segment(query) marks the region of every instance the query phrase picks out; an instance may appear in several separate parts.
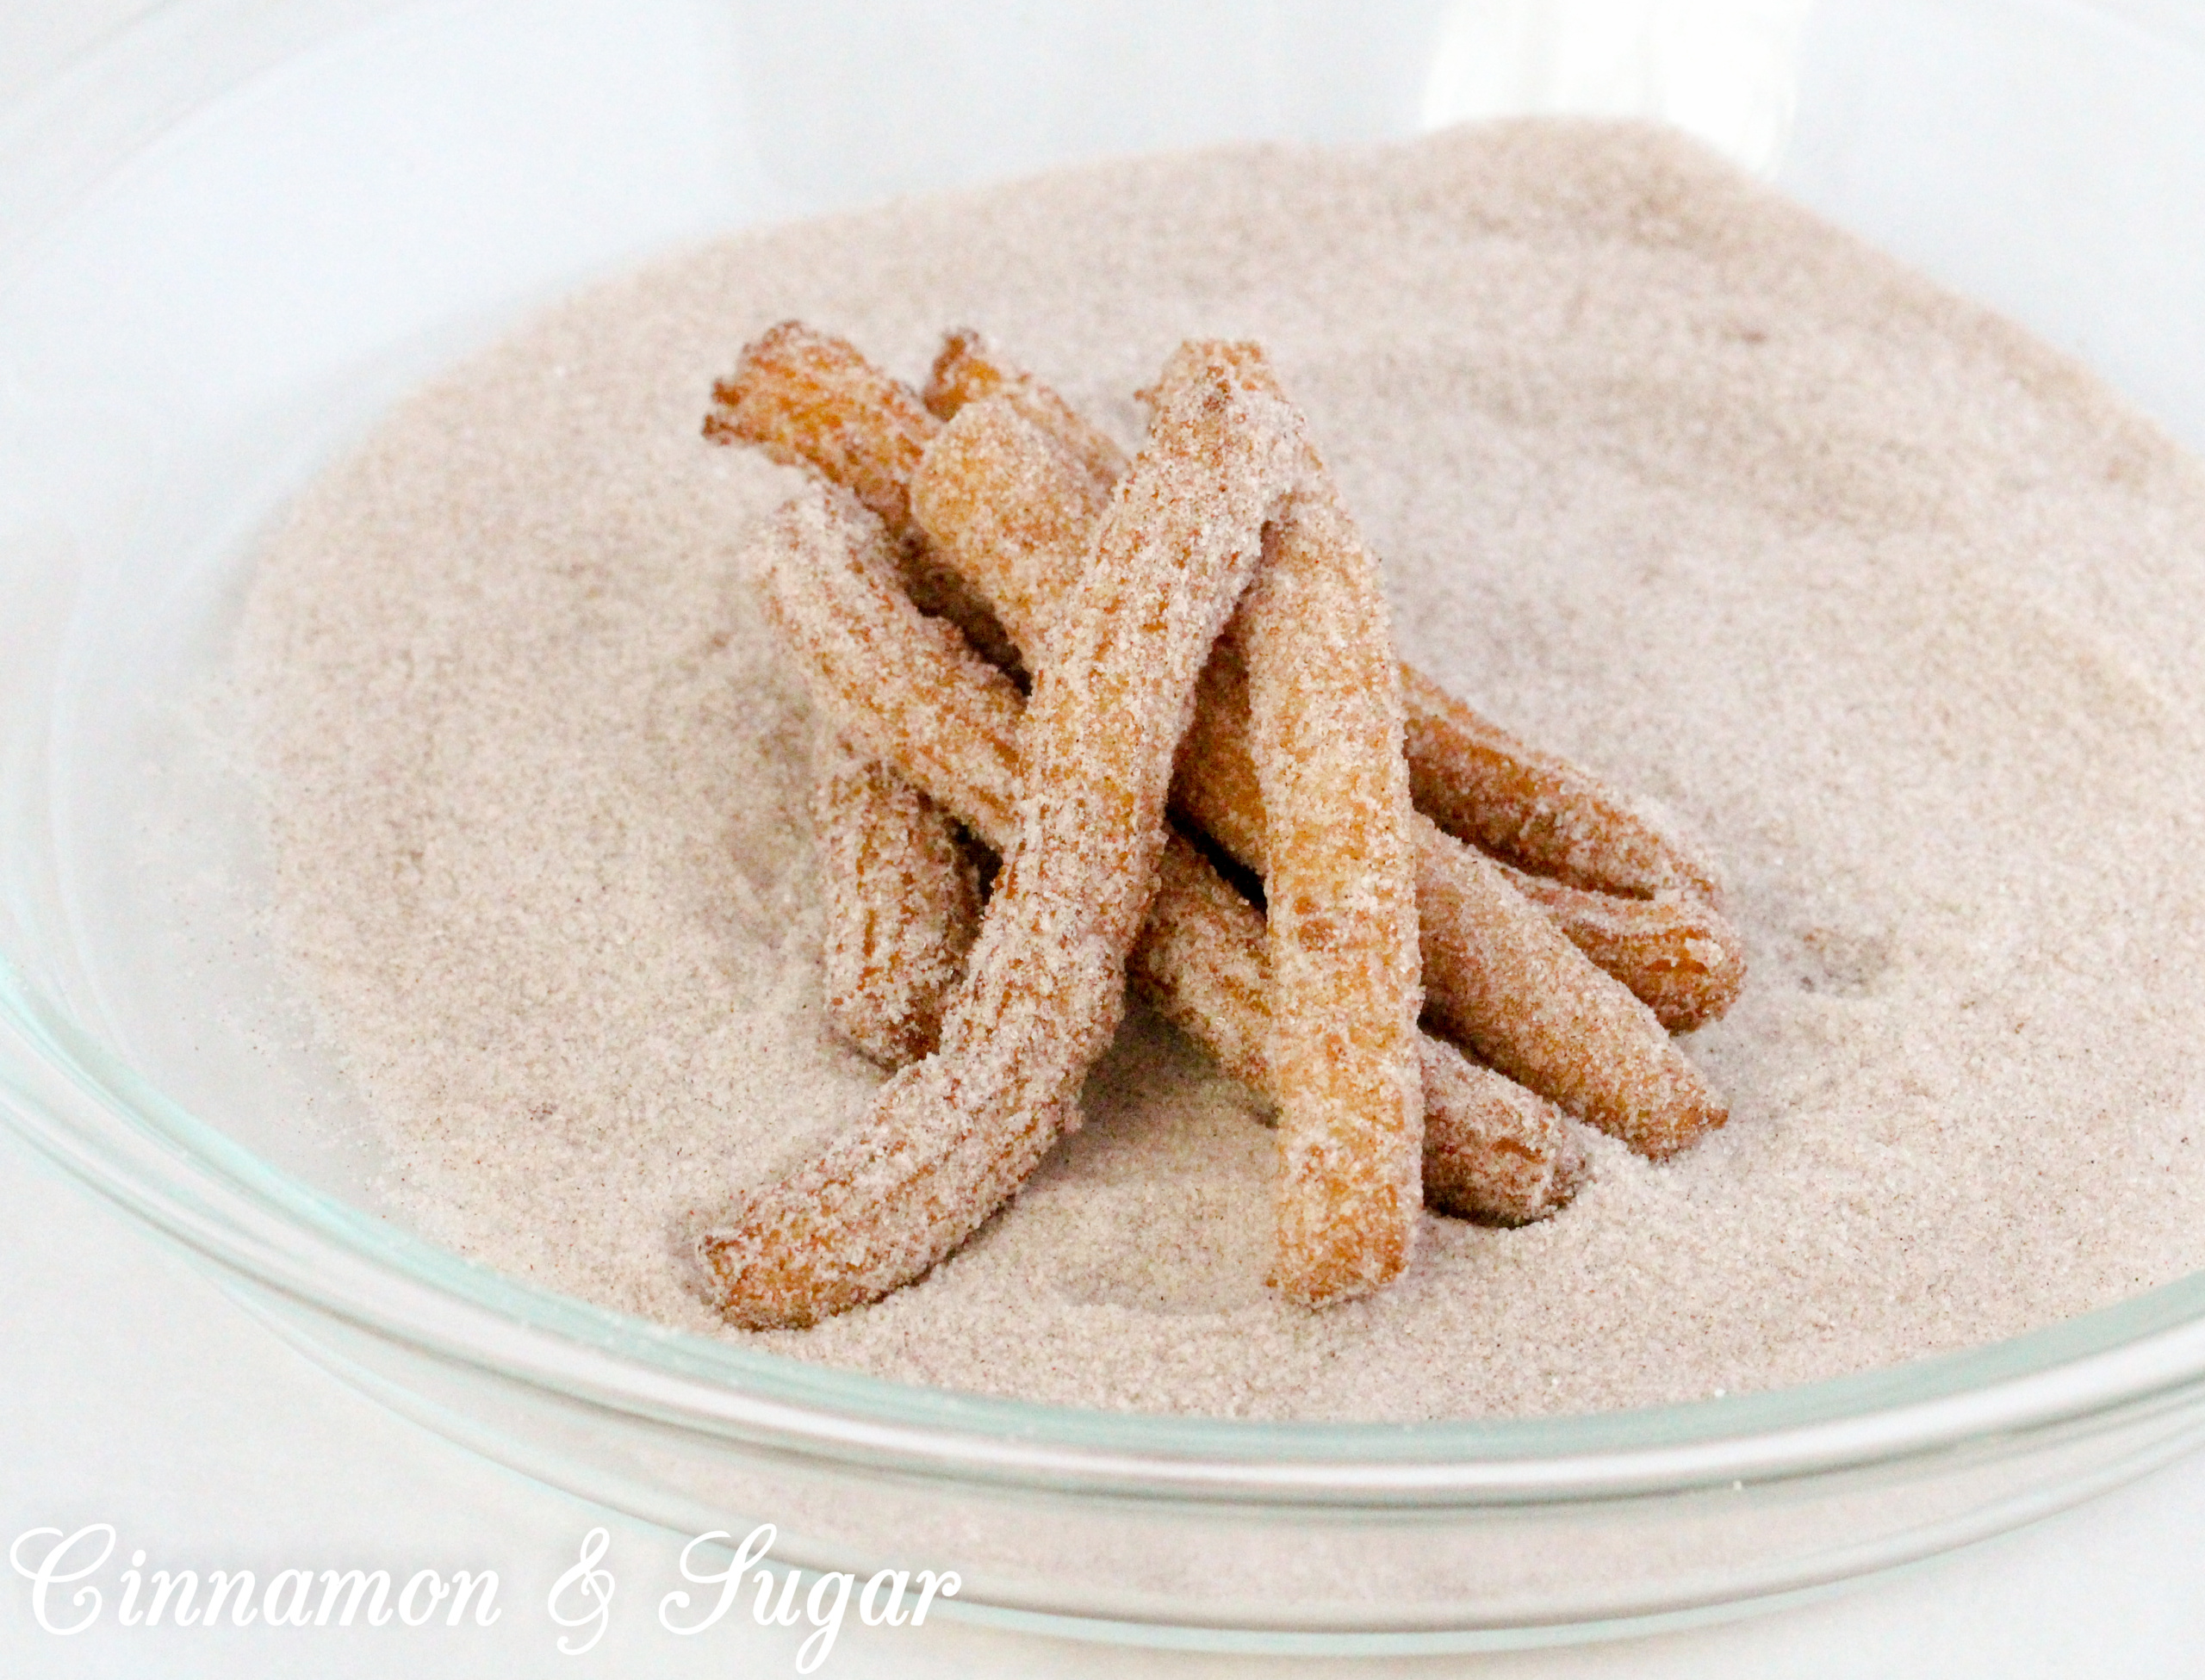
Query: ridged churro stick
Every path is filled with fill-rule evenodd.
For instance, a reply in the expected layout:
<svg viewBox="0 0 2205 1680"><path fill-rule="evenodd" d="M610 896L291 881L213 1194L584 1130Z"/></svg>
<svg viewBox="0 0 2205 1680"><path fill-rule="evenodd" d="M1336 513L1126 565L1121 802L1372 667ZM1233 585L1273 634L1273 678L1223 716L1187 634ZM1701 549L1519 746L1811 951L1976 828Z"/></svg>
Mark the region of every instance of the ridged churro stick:
<svg viewBox="0 0 2205 1680"><path fill-rule="evenodd" d="M1270 827L1264 879L1271 973L1273 1076L1279 1095L1282 1160L1275 1284L1286 1297L1313 1305L1369 1293L1406 1268L1418 1230L1422 1107L1416 1037L1423 1001L1414 860L1407 829L1411 813L1388 623L1375 589L1357 588L1356 567L1366 558L1322 489L1307 490L1283 520L1239 623L1251 670L1252 738Z"/></svg>
<svg viewBox="0 0 2205 1680"><path fill-rule="evenodd" d="M1314 454L1304 443L1299 484L1266 535L1264 562L1235 616L1251 673L1252 743L1271 823L1265 883L1271 1010L1270 1064L1278 1100L1281 1157L1273 1282L1287 1298L1314 1306L1372 1291L1407 1268L1419 1224L1422 1107L1415 1027L1422 1001L1412 859L1404 831L1409 810L1399 696L1386 613L1371 565ZM1238 349L1235 364L1258 391L1276 388L1253 346Z"/></svg>
<svg viewBox="0 0 2205 1680"><path fill-rule="evenodd" d="M935 1054L892 1076L876 1098L862 1126L786 1180L755 1195L699 1240L699 1255L722 1311L745 1326L804 1325L916 1279L965 1240L1016 1188L1060 1133L1077 1122L1078 1085L1122 1014L1127 962L1152 896L1174 749L1192 708L1195 679L1262 556L1261 532L1292 483L1300 431L1290 409L1245 388L1221 356L1183 353L1166 369L1146 448L1121 481L1036 682L1018 741L1024 770L1016 833ZM814 495L795 505L797 524L854 520L856 511Z"/></svg>
<svg viewBox="0 0 2205 1680"><path fill-rule="evenodd" d="M814 790L813 810L825 908L824 974L829 1017L837 1031L863 1053L892 1069L930 1052L938 1041L945 1010L963 975L982 913L978 874L951 818L893 769L843 753L830 766Z"/></svg>
<svg viewBox="0 0 2205 1680"><path fill-rule="evenodd" d="M1264 918L1192 846L1175 836L1159 860L1159 891L1128 970L1136 990L1152 1007L1208 1049L1227 1072L1275 1101L1270 977ZM1575 1123L1554 1105L1506 1076L1468 1060L1454 1045L1420 1031L1414 1035L1424 1116L1420 1173L1425 1204L1437 1211L1492 1223L1522 1224L1547 1218L1574 1197L1591 1168Z"/></svg>
<svg viewBox="0 0 2205 1680"><path fill-rule="evenodd" d="M921 397L923 406L939 420L947 421L964 407L985 397L1000 397L1070 451L1091 479L1106 493L1125 469L1126 456L1114 439L1086 421L1059 394L1036 376L1006 362L983 335L968 328L947 332Z"/></svg>
<svg viewBox="0 0 2205 1680"><path fill-rule="evenodd" d="M1275 1284L1287 1298L1315 1305L1378 1288L1407 1266L1419 1221L1422 1105L1416 1028L1422 1000L1418 917L1400 687L1388 613L1374 564L1316 451L1303 441L1299 484L1268 535L1264 562L1233 618L1249 679L1250 742L1262 790L1269 839L1264 871L1271 974L1273 1076L1279 1092L1281 1160ZM1235 365L1253 390L1277 388L1267 359L1252 346L1239 350Z"/></svg>
<svg viewBox="0 0 2205 1680"><path fill-rule="evenodd" d="M1589 773L1555 755L1537 750L1450 696L1439 685L1404 663L1402 673L1413 797L1441 828L1525 871L1590 890L1642 899L1673 890L1691 890L1718 904L1720 890L1712 866L1685 843ZM1009 363L982 334L964 328L947 334L924 391L923 406L945 423L984 398L1000 398L1029 425L1046 432L1104 491L1122 467L1123 451L1043 382ZM1015 544L1000 563L1024 567L1023 599L1050 600L1071 580L1065 564L1078 555L1058 548L1047 555ZM1005 615L1005 627L1022 647L1047 626ZM996 598L993 577L967 575L984 597Z"/></svg>
<svg viewBox="0 0 2205 1680"><path fill-rule="evenodd" d="M1684 891L1719 907L1720 885L1712 865L1595 778L1557 756L1537 750L1454 697L1432 679L1404 664L1403 684L1409 710L1410 766L1417 803L1441 828L1527 872L1583 889L1638 899Z"/></svg>
<svg viewBox="0 0 2205 1680"><path fill-rule="evenodd" d="M993 847L1006 849L1015 831L1018 783L1016 740L1023 700L1009 680L936 620L922 617L898 586L883 547L827 540L852 535L854 524L774 530L755 549L761 603L819 709L860 751L897 768ZM1270 976L1264 919L1184 839L1169 835L1158 863L1158 890L1127 970L1136 991L1255 1090L1276 1100L1268 1060ZM1425 1034L1419 1045L1425 1096L1424 1186L1427 1204L1443 1212L1513 1224L1545 1218L1568 1201L1589 1168L1575 1125L1552 1105L1499 1075L1469 1063L1454 1047Z"/></svg>
<svg viewBox="0 0 2205 1680"><path fill-rule="evenodd" d="M1599 968L1623 983L1669 1032L1690 1032L1723 1016L1735 1001L1746 974L1743 948L1736 928L1712 902L1695 892L1668 890L1644 898L1581 887L1500 863L1504 877Z"/></svg>

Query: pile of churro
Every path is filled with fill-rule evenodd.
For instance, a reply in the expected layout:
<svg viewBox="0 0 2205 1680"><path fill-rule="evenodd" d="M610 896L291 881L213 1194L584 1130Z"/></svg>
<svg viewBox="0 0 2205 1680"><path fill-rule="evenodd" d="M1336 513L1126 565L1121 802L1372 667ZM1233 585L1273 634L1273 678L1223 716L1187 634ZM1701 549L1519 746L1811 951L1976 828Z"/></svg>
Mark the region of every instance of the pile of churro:
<svg viewBox="0 0 2205 1680"><path fill-rule="evenodd" d="M1519 1225L1563 1207L1587 1176L1587 1125L1662 1158L1723 1123L1726 1112L1671 1037L1723 1014L1743 981L1744 957L1709 865L1661 823L1579 768L1520 741L1395 659L1376 561L1265 353L1254 344L1185 343L1146 391L1148 435L1134 456L973 332L950 333L919 393L832 337L787 322L748 345L704 424L709 439L748 444L813 477L753 538L748 567L787 658L841 742L817 790L829 1016L849 1042L892 1070L860 1123L794 1171L709 1222L698 1243L705 1290L730 1322L752 1328L804 1326L916 1280L988 1220L1077 1120L1080 1085L1134 995L1176 1025L1275 1110L1280 1153L1272 1286L1313 1308L1378 1289L1409 1266L1425 1211Z"/></svg>

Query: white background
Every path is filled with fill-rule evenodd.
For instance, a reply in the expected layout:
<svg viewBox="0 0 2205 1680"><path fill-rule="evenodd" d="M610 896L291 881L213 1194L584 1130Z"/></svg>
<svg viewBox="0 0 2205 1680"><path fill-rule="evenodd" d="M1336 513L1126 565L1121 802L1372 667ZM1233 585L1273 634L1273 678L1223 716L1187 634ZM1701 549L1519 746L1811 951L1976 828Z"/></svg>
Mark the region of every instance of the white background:
<svg viewBox="0 0 2205 1680"><path fill-rule="evenodd" d="M109 1610L92 1632L65 1640L39 1631L22 1579L0 1578L0 1674L13 1676L359 1676L724 1675L791 1673L800 1630L766 1632L734 1621L687 1641L657 1627L655 1603L674 1583L675 1542L481 1461L364 1401L276 1342L203 1278L9 1143L0 1157L0 1541L36 1527L115 1523L124 1549L146 1547L151 1567L289 1568L496 1569L504 1614L491 1630L121 1630ZM1918 1676L2189 1676L2205 1671L2205 1460L2190 1460L2060 1518L1847 1596L1742 1623L1583 1650L1418 1660L1297 1663L1292 1673L1537 1677ZM873 1632L852 1621L822 1671L835 1676L1071 1675L1255 1676L1282 1665L1071 1646L938 1621L920 1631ZM0 0L0 102L148 8L144 0ZM586 1657L559 1656L544 1595L597 1524L609 1526L617 1589L609 1635Z"/></svg>

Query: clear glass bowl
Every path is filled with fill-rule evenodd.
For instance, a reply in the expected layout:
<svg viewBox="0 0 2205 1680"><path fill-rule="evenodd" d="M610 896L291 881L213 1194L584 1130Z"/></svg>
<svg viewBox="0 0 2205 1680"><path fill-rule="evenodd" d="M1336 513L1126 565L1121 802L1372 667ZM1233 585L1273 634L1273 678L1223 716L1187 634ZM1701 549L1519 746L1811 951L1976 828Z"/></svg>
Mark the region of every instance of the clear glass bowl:
<svg viewBox="0 0 2205 1680"><path fill-rule="evenodd" d="M2205 1277L1981 1350L1805 1388L1627 1414L1405 1427L1256 1425L1079 1413L889 1385L656 1329L499 1277L415 1238L378 1202L340 1080L317 1061L253 917L265 871L208 685L258 522L406 386L556 290L678 238L1111 152L1259 135L1350 140L1519 108L1652 114L1678 121L1833 216L2075 350L2194 447L2205 445L2205 45L2190 9L2009 0L1481 0L1367 9L1144 4L1086 16L995 3L910 9L653 3L198 3L164 6L0 120L0 1094L11 1122L49 1157L208 1265L276 1331L404 1412L524 1471L686 1534L778 1523L777 1558L820 1567L954 1567L968 1612L1090 1636L1250 1648L1400 1650L1552 1641L1764 1605L1961 1543L2072 1502L2191 1448L2205 1433Z"/></svg>

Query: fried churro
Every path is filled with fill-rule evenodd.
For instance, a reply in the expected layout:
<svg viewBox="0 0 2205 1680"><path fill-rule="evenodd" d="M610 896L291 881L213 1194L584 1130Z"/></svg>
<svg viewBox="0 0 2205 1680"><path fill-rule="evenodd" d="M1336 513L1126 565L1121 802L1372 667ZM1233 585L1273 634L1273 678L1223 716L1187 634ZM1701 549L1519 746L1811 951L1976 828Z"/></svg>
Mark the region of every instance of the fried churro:
<svg viewBox="0 0 2205 1680"><path fill-rule="evenodd" d="M1273 1078L1279 1094L1282 1165L1275 1284L1290 1299L1314 1305L1369 1292L1407 1266L1420 1208L1421 1103L1416 1025L1422 1001L1416 892L1400 689L1387 611L1371 558L1314 449L1303 443L1300 483L1270 534L1264 560L1233 623L1248 675L1250 733L1268 835L1264 867L1271 973ZM1258 389L1276 388L1269 366L1253 351L1241 356L1240 372Z"/></svg>
<svg viewBox="0 0 2205 1680"><path fill-rule="evenodd" d="M1498 864L1502 877L1539 909L1595 966L1623 984L1670 1032L1689 1030L1720 1016L1736 995L1745 970L1736 933L1721 913L1696 894L1665 890L1658 897L1642 899L1578 888ZM1248 742L1246 673L1229 639L1203 673L1194 723L1183 744L1172 794L1176 807L1234 859L1259 870L1264 852L1264 803ZM1423 870L1450 872L1450 853L1473 849L1431 823L1413 830L1419 844L1436 853ZM1437 985L1426 952L1426 987Z"/></svg>
<svg viewBox="0 0 2205 1680"><path fill-rule="evenodd" d="M1469 1061L1453 1045L1420 1031L1414 1034L1423 1113L1420 1177L1425 1204L1436 1211L1490 1223L1519 1225L1547 1218L1568 1202L1590 1172L1590 1161L1576 1123L1555 1105L1497 1072ZM1158 894L1128 970L1136 990L1151 1006L1207 1049L1227 1073L1276 1102L1270 983L1264 916L1191 846L1175 837L1160 859Z"/></svg>
<svg viewBox="0 0 2205 1680"><path fill-rule="evenodd" d="M1113 438L1089 423L1048 384L1004 360L984 334L968 328L947 332L921 396L924 406L938 420L950 420L963 408L984 397L998 396L1067 449L1105 493L1124 470L1127 457Z"/></svg>
<svg viewBox="0 0 2205 1680"><path fill-rule="evenodd" d="M936 1051L889 1080L860 1127L786 1179L756 1193L699 1239L699 1257L722 1312L743 1326L801 1325L872 1299L922 1274L989 1218L1076 1119L1078 1083L1122 1014L1127 961L1152 896L1174 749L1191 710L1196 678L1262 556L1262 530L1292 484L1300 431L1290 410L1243 387L1226 358L1190 348L1168 366L1146 448L1120 482L1036 682L1018 741L1024 770L1016 833ZM830 542L854 551L854 506L803 497L768 540Z"/></svg>
<svg viewBox="0 0 2205 1680"><path fill-rule="evenodd" d="M947 1002L963 977L981 913L978 875L952 819L898 772L879 763L842 753L821 778L812 800L825 908L824 976L829 1018L837 1032L870 1058L894 1069L925 1054L937 1044Z"/></svg>
<svg viewBox="0 0 2205 1680"><path fill-rule="evenodd" d="M1696 892L1665 889L1651 897L1633 897L1612 890L1584 888L1501 864L1503 876L1599 969L1621 981L1671 1033L1693 1031L1725 1014L1742 987L1746 969L1742 942L1736 927L1714 903Z"/></svg>
<svg viewBox="0 0 2205 1680"><path fill-rule="evenodd" d="M1441 1032L1529 1088L1651 1156L1671 1155L1725 1119L1724 1110L1646 1005L1588 960L1550 919L1512 886L1506 867L1445 834L1421 813L1412 813L1408 833L1414 855L1425 1014ZM1245 666L1220 657L1202 674L1195 722L1183 743L1175 797L1225 852L1269 879L1271 865L1265 790L1238 721L1251 716Z"/></svg>
<svg viewBox="0 0 2205 1680"><path fill-rule="evenodd" d="M919 460L934 459L932 470L915 473L910 487L915 528L922 533L940 530L948 546L937 549L937 565L955 573L992 611L1012 641L1031 661L1044 659L1059 606L1076 584L1092 532L1108 500L1112 480L1095 473L1055 432L1036 423L1028 409L1002 395L966 405L932 442Z"/></svg>
<svg viewBox="0 0 2205 1680"><path fill-rule="evenodd" d="M1531 747L1448 694L1439 685L1405 665L1402 682L1408 710L1409 760L1416 802L1441 828L1527 872L1577 887L1642 900L1684 891L1719 907L1721 887L1712 865L1686 843L1577 766Z"/></svg>
<svg viewBox="0 0 2205 1680"><path fill-rule="evenodd" d="M1017 734L1022 699L1006 679L935 620L922 617L898 587L888 552L854 522L842 528L842 548L815 530L772 531L753 549L761 604L817 705L844 735L897 768L998 851L1011 844L1018 795ZM1264 920L1183 837L1168 835L1158 862L1158 888L1127 971L1142 998L1208 1050L1228 1073L1276 1102L1267 1048L1271 1025ZM1512 1224L1544 1218L1568 1202L1589 1168L1575 1123L1555 1107L1501 1076L1468 1064L1452 1046L1423 1034L1425 1193L1428 1205L1444 1212Z"/></svg>

